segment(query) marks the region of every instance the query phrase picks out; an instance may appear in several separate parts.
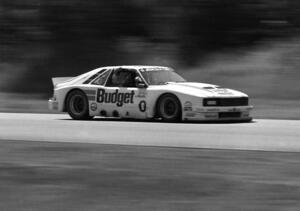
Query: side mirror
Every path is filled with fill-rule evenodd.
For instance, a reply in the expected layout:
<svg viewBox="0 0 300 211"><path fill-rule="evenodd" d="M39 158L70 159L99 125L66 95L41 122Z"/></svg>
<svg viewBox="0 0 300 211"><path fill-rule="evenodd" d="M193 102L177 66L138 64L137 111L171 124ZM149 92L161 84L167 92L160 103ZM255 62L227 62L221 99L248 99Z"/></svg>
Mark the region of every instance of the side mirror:
<svg viewBox="0 0 300 211"><path fill-rule="evenodd" d="M137 88L146 88L147 86L143 80L138 76L136 77L135 78L135 84Z"/></svg>

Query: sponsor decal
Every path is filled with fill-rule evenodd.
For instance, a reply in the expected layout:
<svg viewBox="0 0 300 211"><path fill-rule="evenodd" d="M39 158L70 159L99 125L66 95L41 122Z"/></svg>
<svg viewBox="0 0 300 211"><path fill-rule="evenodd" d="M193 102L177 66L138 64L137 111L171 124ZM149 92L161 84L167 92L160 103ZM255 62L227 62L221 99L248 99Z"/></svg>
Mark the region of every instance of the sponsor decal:
<svg viewBox="0 0 300 211"><path fill-rule="evenodd" d="M227 110L230 112L237 112L241 110L238 108L232 108Z"/></svg>
<svg viewBox="0 0 300 211"><path fill-rule="evenodd" d="M96 99L95 95L93 96L88 95L88 97L87 95L88 101L95 101L95 97Z"/></svg>
<svg viewBox="0 0 300 211"><path fill-rule="evenodd" d="M190 101L186 101L184 104L184 111L192 111L192 103Z"/></svg>
<svg viewBox="0 0 300 211"><path fill-rule="evenodd" d="M94 90L82 90L88 95L95 95L96 93L96 91Z"/></svg>
<svg viewBox="0 0 300 211"><path fill-rule="evenodd" d="M218 113L205 113L204 117L205 115L205 118L218 118Z"/></svg>
<svg viewBox="0 0 300 211"><path fill-rule="evenodd" d="M188 112L184 115L187 117L195 117L196 115L196 113L192 112Z"/></svg>
<svg viewBox="0 0 300 211"><path fill-rule="evenodd" d="M205 112L205 109L201 108L196 108L196 112L199 113Z"/></svg>
<svg viewBox="0 0 300 211"><path fill-rule="evenodd" d="M140 98L145 98L146 97L145 94L139 94L135 97Z"/></svg>
<svg viewBox="0 0 300 211"><path fill-rule="evenodd" d="M215 108L211 109L207 109L207 112L218 112L220 110L218 109Z"/></svg>
<svg viewBox="0 0 300 211"><path fill-rule="evenodd" d="M146 89L138 89L138 91L136 97L139 98L145 98L147 93Z"/></svg>
<svg viewBox="0 0 300 211"><path fill-rule="evenodd" d="M83 90L87 96L89 102L90 101L95 101L96 99L96 90Z"/></svg>
<svg viewBox="0 0 300 211"><path fill-rule="evenodd" d="M96 111L97 109L97 104L95 103L91 103L90 107L92 111Z"/></svg>
<svg viewBox="0 0 300 211"><path fill-rule="evenodd" d="M139 109L141 112L145 112L146 110L146 100L145 102L144 100L140 102L139 105Z"/></svg>
<svg viewBox="0 0 300 211"><path fill-rule="evenodd" d="M98 89L97 92L97 102L102 103L111 103L115 104L119 107L121 107L125 104L133 104L133 98L135 94L135 92L134 91L128 92L119 92L119 90L114 90L116 91L108 93L104 90L106 89Z"/></svg>
<svg viewBox="0 0 300 211"><path fill-rule="evenodd" d="M147 67L149 68L143 68L139 70L142 72L155 71L168 70L172 70L170 68L162 67Z"/></svg>
<svg viewBox="0 0 300 211"><path fill-rule="evenodd" d="M192 107L192 103L190 101L186 101L184 104L185 107Z"/></svg>
<svg viewBox="0 0 300 211"><path fill-rule="evenodd" d="M137 99L138 98L145 98L146 96L146 92L144 91L139 91L137 96L136 94Z"/></svg>
<svg viewBox="0 0 300 211"><path fill-rule="evenodd" d="M215 89L214 92L218 93L216 94L225 95L231 95L232 93L226 89L222 88L224 89Z"/></svg>

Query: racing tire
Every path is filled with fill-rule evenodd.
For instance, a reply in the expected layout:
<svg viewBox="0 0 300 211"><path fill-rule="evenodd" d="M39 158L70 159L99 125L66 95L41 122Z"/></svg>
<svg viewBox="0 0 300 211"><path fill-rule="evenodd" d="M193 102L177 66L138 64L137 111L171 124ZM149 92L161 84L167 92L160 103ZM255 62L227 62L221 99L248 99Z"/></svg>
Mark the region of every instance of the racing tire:
<svg viewBox="0 0 300 211"><path fill-rule="evenodd" d="M78 120L88 120L93 118L93 117L89 115L89 105L88 100L86 96L82 91L78 90L74 90L68 94L66 102L66 108L68 113L73 119Z"/></svg>
<svg viewBox="0 0 300 211"><path fill-rule="evenodd" d="M181 106L180 102L176 96L172 94L163 94L159 99L157 105L157 111L158 117L162 118L163 121L168 122L177 122L181 120Z"/></svg>

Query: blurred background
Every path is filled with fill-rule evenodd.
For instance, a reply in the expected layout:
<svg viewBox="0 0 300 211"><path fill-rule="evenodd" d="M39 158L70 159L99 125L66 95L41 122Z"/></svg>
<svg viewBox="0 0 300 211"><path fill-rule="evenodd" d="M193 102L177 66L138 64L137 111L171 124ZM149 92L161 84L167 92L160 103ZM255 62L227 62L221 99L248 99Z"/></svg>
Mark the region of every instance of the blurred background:
<svg viewBox="0 0 300 211"><path fill-rule="evenodd" d="M216 84L243 91L250 95L252 103L255 107L255 118L266 118L300 119L300 87L299 83L300 77L300 2L291 0L183 0L179 1L163 0L84 0L0 0L0 111L11 112L47 112L47 100L52 94L51 77L68 76L75 76L101 66L133 64L172 66L184 77L189 80Z"/></svg>

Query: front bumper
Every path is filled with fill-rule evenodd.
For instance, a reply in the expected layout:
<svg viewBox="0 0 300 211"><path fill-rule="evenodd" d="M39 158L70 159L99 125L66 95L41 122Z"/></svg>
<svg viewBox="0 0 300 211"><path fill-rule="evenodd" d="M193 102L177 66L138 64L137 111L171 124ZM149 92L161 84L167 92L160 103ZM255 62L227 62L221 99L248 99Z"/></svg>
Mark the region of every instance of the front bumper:
<svg viewBox="0 0 300 211"><path fill-rule="evenodd" d="M50 98L48 101L48 108L51 110L58 111L59 107L58 104L58 100L57 102L54 98Z"/></svg>
<svg viewBox="0 0 300 211"><path fill-rule="evenodd" d="M183 113L183 120L190 121L252 121L251 112L253 110L253 106L238 106L236 107L204 107L187 110L186 109Z"/></svg>

